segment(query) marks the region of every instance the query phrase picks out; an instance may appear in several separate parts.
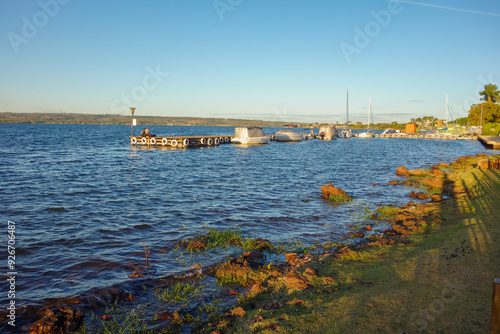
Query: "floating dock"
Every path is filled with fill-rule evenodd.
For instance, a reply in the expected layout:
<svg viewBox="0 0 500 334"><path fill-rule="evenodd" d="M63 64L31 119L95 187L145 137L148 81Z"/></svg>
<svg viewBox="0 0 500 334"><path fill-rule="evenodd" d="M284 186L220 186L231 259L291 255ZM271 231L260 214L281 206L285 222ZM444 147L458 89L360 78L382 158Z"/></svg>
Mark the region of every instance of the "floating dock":
<svg viewBox="0 0 500 334"><path fill-rule="evenodd" d="M130 136L130 143L133 145L147 146L160 147L166 147L179 148L202 147L217 146L221 144L230 143L233 136L158 136L152 137Z"/></svg>
<svg viewBox="0 0 500 334"><path fill-rule="evenodd" d="M130 143L134 146L176 148L180 149L185 148L194 148L216 146L223 144L231 143L233 136L156 136L152 137L136 136L130 136ZM374 134L374 137L379 138L433 139L448 140L479 140L485 147L496 149L500 149L500 137L496 136L482 136L458 134L418 134L396 133L388 134ZM320 134L309 134L303 133L304 140L313 139L320 139ZM275 134L269 134L270 141L276 141ZM356 136L355 132L352 136Z"/></svg>
<svg viewBox="0 0 500 334"><path fill-rule="evenodd" d="M492 149L500 149L500 136L479 136L479 141L486 147Z"/></svg>
<svg viewBox="0 0 500 334"><path fill-rule="evenodd" d="M420 139L430 139L453 140L476 140L479 138L475 135L455 134L442 134L438 133L430 134L420 134L416 133L412 134L404 133L391 133L389 134L375 134L375 137L380 138L397 138Z"/></svg>

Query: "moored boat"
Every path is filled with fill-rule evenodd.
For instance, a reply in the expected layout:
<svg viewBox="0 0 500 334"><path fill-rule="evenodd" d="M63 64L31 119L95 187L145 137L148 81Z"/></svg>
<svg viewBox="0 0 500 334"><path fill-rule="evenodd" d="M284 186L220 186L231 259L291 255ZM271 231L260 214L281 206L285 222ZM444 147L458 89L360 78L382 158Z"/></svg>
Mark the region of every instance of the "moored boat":
<svg viewBox="0 0 500 334"><path fill-rule="evenodd" d="M346 127L339 132L338 135L339 138L351 138L352 136L352 132L350 128L349 127L349 122L348 103L348 92L347 90L346 109Z"/></svg>
<svg viewBox="0 0 500 334"><path fill-rule="evenodd" d="M277 132L276 131L275 137L276 141L284 142L297 141L302 141L304 136L300 133L296 131L289 129L285 129Z"/></svg>
<svg viewBox="0 0 500 334"><path fill-rule="evenodd" d="M269 143L270 139L269 136L265 136L261 127L236 127L234 136L231 140L232 143L246 145L265 144Z"/></svg>
<svg viewBox="0 0 500 334"><path fill-rule="evenodd" d="M370 128L370 125L374 126L373 125L373 119L371 105L371 97L370 95L369 104L368 123L368 125L366 131L366 132L359 133L357 136L359 138L372 138L374 137L373 128Z"/></svg>

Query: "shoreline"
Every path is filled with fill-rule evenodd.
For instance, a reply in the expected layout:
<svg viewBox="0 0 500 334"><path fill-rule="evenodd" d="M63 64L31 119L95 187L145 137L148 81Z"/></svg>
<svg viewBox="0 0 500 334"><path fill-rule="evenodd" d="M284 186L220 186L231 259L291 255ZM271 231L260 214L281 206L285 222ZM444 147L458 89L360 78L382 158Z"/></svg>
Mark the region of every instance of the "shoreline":
<svg viewBox="0 0 500 334"><path fill-rule="evenodd" d="M237 298L242 306L237 306L230 312L221 312L215 322L211 321L210 331L217 331L221 324L226 324L222 332L231 332L229 325L238 330L253 327L263 327L272 322L272 326L288 328L284 324L294 322L295 315L287 315L288 319L278 319L273 322L271 316L266 315L285 308L296 307L300 310L309 304L319 295L335 295L339 293L344 294L361 287L367 287L378 286L378 282L361 277L346 278L321 275L322 268L327 261L331 265L340 261L352 261L357 262L369 253L366 249L376 248L385 249L376 256L386 257L390 252L385 248L410 247L415 230L429 231L431 236L434 229L438 229L442 222L432 223L436 219L430 220L426 226L422 225L421 221L409 226L397 224L393 225L392 231L387 231L379 238L360 245L343 247L334 252L325 252L326 255L309 255L291 254L286 263L264 266L259 260L259 251L253 251L244 252L238 256L217 268L205 268L201 274L201 268L193 268L192 277L215 272L217 279L225 277L234 278L234 269L239 270L240 277L246 276L253 284L245 286L239 286L235 280L226 280L221 289L221 294L225 293L233 296L233 303ZM190 323L185 321L189 312L179 311L166 314L159 313L161 322L160 328L166 328L187 326L192 329L196 324L195 320ZM462 200L458 197L440 202L419 204L402 207L403 212L410 211L412 207L420 208L416 211L422 216L421 208L428 206L440 206ZM455 170L449 174L458 179L457 169L462 173L476 169L467 162L471 159L478 161L478 157L468 159L460 158ZM84 309L89 306L99 314L106 305L81 305L83 298L73 297L67 301L75 300L71 309ZM278 301L268 300L264 303L260 292L267 291L271 285L279 294ZM114 298L125 304L133 302L127 300L128 296L117 291L116 296L111 295L107 298L111 303ZM467 197L467 192L460 192L452 186L452 191L463 197ZM317 287L321 292L312 296L310 291ZM297 283L299 287L292 287L288 285L288 281ZM441 214L441 221L449 220L448 216ZM320 269L310 268L308 275L305 271L314 264ZM468 166L464 169L458 169L458 164ZM102 324L111 322L101 317ZM414 230L410 233L401 232L405 229ZM206 280L214 280L213 276L206 276ZM256 244L267 241L255 239ZM255 318L262 316L262 320L255 322ZM156 325L151 319L142 319ZM418 238L427 234L417 233ZM406 226L403 228L399 227L394 230L394 226ZM397 233L391 236L386 234L386 233ZM396 244L391 244L392 240L396 240ZM101 290L113 290L113 287ZM205 329L198 328L202 333ZM257 307L259 301L262 307ZM37 314L43 314L42 309ZM256 284L259 279L263 281ZM269 245L264 245L263 250Z"/></svg>

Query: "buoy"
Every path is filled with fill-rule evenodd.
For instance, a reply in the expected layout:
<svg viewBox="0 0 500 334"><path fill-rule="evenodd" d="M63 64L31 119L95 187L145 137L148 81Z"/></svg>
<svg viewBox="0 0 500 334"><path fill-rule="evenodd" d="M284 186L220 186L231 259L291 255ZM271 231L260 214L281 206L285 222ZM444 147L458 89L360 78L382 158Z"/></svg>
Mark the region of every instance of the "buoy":
<svg viewBox="0 0 500 334"><path fill-rule="evenodd" d="M151 138L150 140L150 144L155 145L156 143L156 138Z"/></svg>
<svg viewBox="0 0 500 334"><path fill-rule="evenodd" d="M214 144L217 145L219 145L219 138L215 138L214 140Z"/></svg>
<svg viewBox="0 0 500 334"><path fill-rule="evenodd" d="M141 141L141 142L144 146L147 142L147 139L146 138L142 138Z"/></svg>
<svg viewBox="0 0 500 334"><path fill-rule="evenodd" d="M171 142L171 146L176 147L178 143L177 140L173 139Z"/></svg>
<svg viewBox="0 0 500 334"><path fill-rule="evenodd" d="M189 138L188 140L187 138L183 140L183 145L188 146L190 142L189 143Z"/></svg>
<svg viewBox="0 0 500 334"><path fill-rule="evenodd" d="M136 144L137 142L137 140L134 136L132 139L131 137L131 142L132 144Z"/></svg>
<svg viewBox="0 0 500 334"><path fill-rule="evenodd" d="M200 143L202 144L200 145L205 145L206 141L206 139L205 138L201 138Z"/></svg>
<svg viewBox="0 0 500 334"><path fill-rule="evenodd" d="M213 141L210 137L207 141L207 143L210 147L213 143Z"/></svg>
<svg viewBox="0 0 500 334"><path fill-rule="evenodd" d="M165 145L163 146L167 145L168 141L167 138L163 138L162 141L162 145Z"/></svg>
<svg viewBox="0 0 500 334"><path fill-rule="evenodd" d="M478 140L476 139L479 137L475 136L473 138L474 140Z"/></svg>

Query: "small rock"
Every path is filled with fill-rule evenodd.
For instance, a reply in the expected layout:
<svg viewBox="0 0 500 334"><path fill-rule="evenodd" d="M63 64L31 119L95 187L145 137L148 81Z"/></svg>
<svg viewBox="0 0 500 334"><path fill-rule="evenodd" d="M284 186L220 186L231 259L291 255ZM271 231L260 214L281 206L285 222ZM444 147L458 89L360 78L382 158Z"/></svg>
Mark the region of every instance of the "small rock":
<svg viewBox="0 0 500 334"><path fill-rule="evenodd" d="M424 169L418 169L414 170L408 170L408 174L411 176L416 176L418 177L423 176L428 174L428 171Z"/></svg>
<svg viewBox="0 0 500 334"><path fill-rule="evenodd" d="M330 199L330 196L337 197L346 196L347 200L351 197L347 194L347 192L339 188L338 188L331 184L326 184L328 185L321 186L322 193L322 197L325 199Z"/></svg>
<svg viewBox="0 0 500 334"><path fill-rule="evenodd" d="M408 170L406 167L402 166L398 167L396 171L396 175L401 176L407 176L409 175Z"/></svg>
<svg viewBox="0 0 500 334"><path fill-rule="evenodd" d="M304 272L304 273L308 275L315 276L317 275L317 271L315 269L311 268L306 268Z"/></svg>
<svg viewBox="0 0 500 334"><path fill-rule="evenodd" d="M187 246L188 249L203 249L207 247L207 242L199 240L194 240L196 241L191 241Z"/></svg>
<svg viewBox="0 0 500 334"><path fill-rule="evenodd" d="M301 289L309 287L309 284L307 279L303 276L299 274L294 271L292 271L284 277L284 281L287 286L289 289L293 288L297 288Z"/></svg>
<svg viewBox="0 0 500 334"><path fill-rule="evenodd" d="M78 329L84 318L84 314L79 310L66 305L57 305L46 310L43 318L31 326L32 333L40 334L59 333L63 333L72 332Z"/></svg>
<svg viewBox="0 0 500 334"><path fill-rule="evenodd" d="M434 202L439 202L443 200L443 195L439 194L434 194L431 196L431 200Z"/></svg>
<svg viewBox="0 0 500 334"><path fill-rule="evenodd" d="M252 294L257 294L265 290L265 288L261 285L257 283L255 284L251 287L250 292Z"/></svg>
<svg viewBox="0 0 500 334"><path fill-rule="evenodd" d="M289 262L294 259L297 258L297 253L285 253L286 262Z"/></svg>
<svg viewBox="0 0 500 334"><path fill-rule="evenodd" d="M477 167L480 169L489 169L489 160L487 159L482 159L478 161Z"/></svg>
<svg viewBox="0 0 500 334"><path fill-rule="evenodd" d="M364 233L360 231L356 232L349 232L350 239L351 238L360 238L364 237Z"/></svg>
<svg viewBox="0 0 500 334"><path fill-rule="evenodd" d="M398 185L398 181L396 180L391 180L393 181L388 181L388 184L391 185Z"/></svg>

